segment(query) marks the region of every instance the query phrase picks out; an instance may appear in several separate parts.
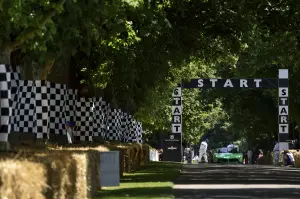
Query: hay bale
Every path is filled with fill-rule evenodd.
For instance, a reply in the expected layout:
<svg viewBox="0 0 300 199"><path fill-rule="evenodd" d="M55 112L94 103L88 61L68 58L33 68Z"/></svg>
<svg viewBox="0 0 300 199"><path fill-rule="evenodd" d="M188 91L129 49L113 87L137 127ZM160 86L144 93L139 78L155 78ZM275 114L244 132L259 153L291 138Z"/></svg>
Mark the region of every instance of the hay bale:
<svg viewBox="0 0 300 199"><path fill-rule="evenodd" d="M75 160L76 164L77 175L82 176L77 178L76 185L78 188L78 198L83 198L85 194L85 197L89 197L94 196L97 192L97 191L100 186L100 156L99 152L105 151L109 151L109 149L103 146L95 146L93 147L52 147L51 150L56 151L67 151L72 153L72 158ZM86 187L87 191L83 191L83 187ZM84 175L86 177L82 178L80 178Z"/></svg>
<svg viewBox="0 0 300 199"><path fill-rule="evenodd" d="M73 154L72 156L76 162L76 181L74 181L75 186L75 190L74 199L83 199L87 198L88 193L87 176L88 169L87 168L87 158L86 154L82 154L76 153L78 154Z"/></svg>
<svg viewBox="0 0 300 199"><path fill-rule="evenodd" d="M142 146L143 154L142 160L142 164L148 163L150 160L150 152L151 146L147 144L143 144Z"/></svg>
<svg viewBox="0 0 300 199"><path fill-rule="evenodd" d="M41 163L45 165L47 169L47 182L49 186L46 193L46 198L50 199L70 199L75 197L74 192L76 188L74 184L77 178L76 171L76 163L72 157L70 152L49 152L45 153L35 153L32 157L28 157L29 160L36 162Z"/></svg>
<svg viewBox="0 0 300 199"><path fill-rule="evenodd" d="M3 158L10 159L14 158L25 159L44 165L48 175L45 178L49 187L44 196L49 199L82 199L89 198L95 194L100 186L100 151L106 151L110 150L102 146L86 147L58 147L53 145L48 147L48 150L40 150L25 148L21 151L11 154L7 153Z"/></svg>
<svg viewBox="0 0 300 199"><path fill-rule="evenodd" d="M4 160L0 162L0 198L5 199L3 198L12 199L20 199L18 198L27 199L44 199L45 197L43 194L47 186L45 177L46 173L46 169L42 164L34 163L24 160L23 161L17 160Z"/></svg>
<svg viewBox="0 0 300 199"><path fill-rule="evenodd" d="M295 165L296 167L300 167L300 152L299 150L295 150L291 149L289 151L293 154L295 161ZM281 151L279 157L279 164L282 165L283 163L283 151Z"/></svg>

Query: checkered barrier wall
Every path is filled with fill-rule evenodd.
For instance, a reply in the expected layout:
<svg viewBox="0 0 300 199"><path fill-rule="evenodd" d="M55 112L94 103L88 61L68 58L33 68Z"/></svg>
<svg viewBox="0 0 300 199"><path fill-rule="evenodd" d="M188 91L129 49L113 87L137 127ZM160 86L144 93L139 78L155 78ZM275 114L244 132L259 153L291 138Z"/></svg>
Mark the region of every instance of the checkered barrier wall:
<svg viewBox="0 0 300 199"><path fill-rule="evenodd" d="M36 133L37 131L36 126L36 111L35 109L36 105L35 92L36 94L35 83L34 81L27 80L23 80L19 82L19 88L17 93L15 94L16 96L15 101L16 99L16 107L14 110L12 118L13 126L12 124L13 131L19 132L23 132Z"/></svg>
<svg viewBox="0 0 300 199"><path fill-rule="evenodd" d="M10 121L12 114L11 92L11 67L8 65L2 65L4 64L0 65L0 115L0 141L7 141L8 137L8 133L9 135L11 128L10 130L11 124L10 126L11 121Z"/></svg>
<svg viewBox="0 0 300 199"><path fill-rule="evenodd" d="M137 122L132 115L128 114L126 114L126 117L124 119L125 124L124 127L124 142L140 142L142 131L142 127L140 123L140 127ZM139 138L140 136L140 140ZM141 132L138 132L139 131Z"/></svg>
<svg viewBox="0 0 300 199"><path fill-rule="evenodd" d="M136 122L132 116L123 112L119 109L110 109L110 105L101 98L83 98L77 99L77 89L69 89L64 85L49 82L42 80L37 80L33 81L21 79L18 67L14 70L8 65L0 65L0 84L1 94L0 98L1 106L1 121L0 138L5 140L10 130L18 132L29 132L36 133L38 138L49 139L49 133L61 134L65 135L65 126L66 121L76 121L76 139L83 141L92 141L92 136L100 136L108 140L120 140L126 142L138 141L141 137L142 130L141 125L137 125Z"/></svg>
<svg viewBox="0 0 300 199"><path fill-rule="evenodd" d="M37 138L42 139L48 139L49 137L49 132L48 128L49 122L49 110L48 95L47 82L43 80L36 80L35 83L35 92L36 90L35 99L35 105L36 105L35 109L36 114L37 134Z"/></svg>
<svg viewBox="0 0 300 199"><path fill-rule="evenodd" d="M76 110L77 94L77 90L75 89L67 89L65 93L65 115L66 121L70 121L75 122L76 120Z"/></svg>
<svg viewBox="0 0 300 199"><path fill-rule="evenodd" d="M128 137L130 138L128 139L132 141L130 142L137 142L137 125L136 121L132 115L130 126L129 124L129 132L128 130L129 134Z"/></svg>
<svg viewBox="0 0 300 199"><path fill-rule="evenodd" d="M11 94L12 104L12 108L16 107L16 101L15 96L16 98L19 88L20 88L19 83L19 82L21 79L19 67L16 67L16 69L14 69L11 67L10 66L11 72Z"/></svg>
<svg viewBox="0 0 300 199"><path fill-rule="evenodd" d="M105 137L108 140L115 140L120 141L121 139L121 123L120 110L116 109L110 109L108 110L107 119L107 133Z"/></svg>
<svg viewBox="0 0 300 199"><path fill-rule="evenodd" d="M15 116L17 116L18 109L17 108L18 95L20 86L20 78L21 80L20 74L18 66L15 71L11 66L10 68L12 73L11 74L11 104L12 108L11 125L11 131L18 131L18 125L15 124L15 120L16 120Z"/></svg>
<svg viewBox="0 0 300 199"><path fill-rule="evenodd" d="M94 108L93 102L93 98L79 98L79 99L76 104L76 134L75 138L76 140L85 141L92 141L94 127L93 126L94 121L93 120L93 106Z"/></svg>
<svg viewBox="0 0 300 199"><path fill-rule="evenodd" d="M127 130L127 122L128 114L124 112L121 112L121 129L120 127L121 135L121 141L126 142L126 135L125 137Z"/></svg>
<svg viewBox="0 0 300 199"><path fill-rule="evenodd" d="M138 133L136 134L137 138L136 139L138 143L142 143L142 124L139 122L138 121L136 126L137 128L136 132Z"/></svg>
<svg viewBox="0 0 300 199"><path fill-rule="evenodd" d="M96 97L92 100L94 100L94 112L93 116L94 122L93 128L94 126L94 134L93 136L105 138L106 132L106 121L107 105L105 101L103 101L101 97Z"/></svg>
<svg viewBox="0 0 300 199"><path fill-rule="evenodd" d="M55 134L66 135L66 131L64 127L66 122L65 113L65 103L66 99L67 89L66 85L53 83L51 82L47 82L48 104L49 102L49 133L51 134Z"/></svg>

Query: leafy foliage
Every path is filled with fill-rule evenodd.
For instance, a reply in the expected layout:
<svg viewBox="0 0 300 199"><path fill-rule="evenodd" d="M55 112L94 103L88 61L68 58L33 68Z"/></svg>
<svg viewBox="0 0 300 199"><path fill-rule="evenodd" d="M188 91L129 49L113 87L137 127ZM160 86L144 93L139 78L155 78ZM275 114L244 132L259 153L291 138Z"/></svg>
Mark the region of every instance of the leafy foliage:
<svg viewBox="0 0 300 199"><path fill-rule="evenodd" d="M149 131L166 132L170 131L171 111L171 93L174 87L183 80L199 77L277 77L277 68L290 68L290 107L298 107L300 102L298 80L300 76L299 67L299 3L295 0L278 1L273 0L265 1L216 0L212 1L200 0L169 0L159 1L125 0L105 1L61 0L41 1L33 0L0 0L0 62L6 62L9 56L13 57L17 54L17 64L25 69L29 66L38 65L46 77L52 66L59 68L66 67L70 68L70 76L76 77L76 86L87 83L103 90L105 99L111 102L113 106L135 114ZM215 131L220 138L222 133L233 135L223 139L246 139L250 145L256 143L271 143L277 133L277 92L273 90L211 90L207 89L200 92L196 90L186 90L183 97L184 119L183 117L184 139L188 142L196 143L204 135ZM292 131L300 122L300 118L297 108L291 108L290 113ZM215 143L222 143L219 139Z"/></svg>

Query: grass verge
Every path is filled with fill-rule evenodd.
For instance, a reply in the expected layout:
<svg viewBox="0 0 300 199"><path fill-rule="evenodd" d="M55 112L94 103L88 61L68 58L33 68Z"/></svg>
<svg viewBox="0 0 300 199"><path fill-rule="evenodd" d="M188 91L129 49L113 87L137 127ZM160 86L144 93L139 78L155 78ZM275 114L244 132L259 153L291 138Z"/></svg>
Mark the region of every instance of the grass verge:
<svg viewBox="0 0 300 199"><path fill-rule="evenodd" d="M123 198L132 199L169 199L174 198L172 192L173 182L180 172L181 167L181 163L165 162L152 162L142 166L139 170L133 173L129 173L124 175L121 179L121 183L119 187L104 188L98 192L97 196L96 196L91 199L125 199Z"/></svg>

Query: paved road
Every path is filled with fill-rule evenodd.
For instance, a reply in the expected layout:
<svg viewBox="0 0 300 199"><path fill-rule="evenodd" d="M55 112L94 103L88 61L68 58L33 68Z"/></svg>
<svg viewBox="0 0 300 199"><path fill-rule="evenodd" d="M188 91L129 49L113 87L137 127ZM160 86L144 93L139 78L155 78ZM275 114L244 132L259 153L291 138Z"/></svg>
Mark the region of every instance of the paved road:
<svg viewBox="0 0 300 199"><path fill-rule="evenodd" d="M188 164L184 166L182 173L175 182L174 191L175 197L178 199L192 199L196 198L207 199L251 199L265 198L280 199L300 199L300 169L268 166L252 165L227 165L219 164L221 165L213 164Z"/></svg>

